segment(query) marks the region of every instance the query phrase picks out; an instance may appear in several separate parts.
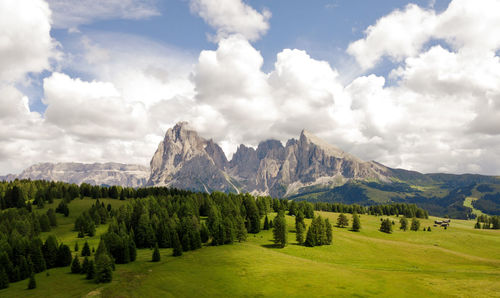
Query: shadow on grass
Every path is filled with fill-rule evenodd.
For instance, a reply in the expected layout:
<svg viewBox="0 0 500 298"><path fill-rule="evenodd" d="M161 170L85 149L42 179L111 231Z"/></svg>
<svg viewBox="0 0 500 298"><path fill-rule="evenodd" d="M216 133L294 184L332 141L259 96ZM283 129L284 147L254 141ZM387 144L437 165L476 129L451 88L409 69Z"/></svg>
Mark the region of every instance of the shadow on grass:
<svg viewBox="0 0 500 298"><path fill-rule="evenodd" d="M265 248L276 249L282 248L277 244L262 244L261 246Z"/></svg>

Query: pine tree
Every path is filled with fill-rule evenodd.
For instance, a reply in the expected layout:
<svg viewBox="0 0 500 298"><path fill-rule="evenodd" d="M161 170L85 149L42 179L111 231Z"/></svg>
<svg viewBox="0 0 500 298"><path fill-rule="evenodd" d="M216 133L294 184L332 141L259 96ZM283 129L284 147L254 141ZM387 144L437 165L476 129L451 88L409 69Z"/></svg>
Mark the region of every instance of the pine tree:
<svg viewBox="0 0 500 298"><path fill-rule="evenodd" d="M152 262L159 262L161 258L159 250L158 243L156 243L155 246L152 256Z"/></svg>
<svg viewBox="0 0 500 298"><path fill-rule="evenodd" d="M129 241L128 243L129 247L129 251L130 261L132 262L136 260L137 252L137 251L134 239L133 240L133 235L131 235L129 237Z"/></svg>
<svg viewBox="0 0 500 298"><path fill-rule="evenodd" d="M79 249L78 242L75 242L74 250L76 253Z"/></svg>
<svg viewBox="0 0 500 298"><path fill-rule="evenodd" d="M411 225L410 230L414 231L418 231L420 227L420 221L415 218L413 218L412 221Z"/></svg>
<svg viewBox="0 0 500 298"><path fill-rule="evenodd" d="M408 228L408 221L406 217L402 217L400 220L400 229L404 231L406 231Z"/></svg>
<svg viewBox="0 0 500 298"><path fill-rule="evenodd" d="M56 239L54 235L50 235L46 240L43 246L43 253L45 260L46 266L48 269L56 266L58 254L58 244Z"/></svg>
<svg viewBox="0 0 500 298"><path fill-rule="evenodd" d="M200 230L200 236L202 243L206 243L209 239L209 232L207 227L205 223L202 223Z"/></svg>
<svg viewBox="0 0 500 298"><path fill-rule="evenodd" d="M312 224L311 225L307 231L306 238L305 243L304 241L305 246L312 247L316 246L316 238L314 234L314 228Z"/></svg>
<svg viewBox="0 0 500 298"><path fill-rule="evenodd" d="M95 278L95 274L96 270L95 265L93 260L89 260L89 261L86 274L86 278L87 280L91 280Z"/></svg>
<svg viewBox="0 0 500 298"><path fill-rule="evenodd" d="M296 240L299 244L303 244L304 240L304 225L301 223L299 223L296 227Z"/></svg>
<svg viewBox="0 0 500 298"><path fill-rule="evenodd" d="M90 250L90 248L88 242L86 241L83 248L82 247L81 256L89 256L91 255Z"/></svg>
<svg viewBox="0 0 500 298"><path fill-rule="evenodd" d="M333 237L332 232L332 226L329 221L327 217L325 220L326 242L326 243L323 244L330 245L332 242Z"/></svg>
<svg viewBox="0 0 500 298"><path fill-rule="evenodd" d="M56 265L59 267L65 267L70 265L72 261L72 255L70 249L67 245L63 244L62 243L59 247L57 254L57 258Z"/></svg>
<svg viewBox="0 0 500 298"><path fill-rule="evenodd" d="M37 285L36 284L35 276L34 273L31 273L31 274L28 285L28 289L35 289Z"/></svg>
<svg viewBox="0 0 500 298"><path fill-rule="evenodd" d="M386 218L388 219L383 220L381 224L380 231L387 233L392 233L392 224L390 220L390 219Z"/></svg>
<svg viewBox="0 0 500 298"><path fill-rule="evenodd" d="M480 223L481 222L477 221L474 227L476 229L480 229L481 227Z"/></svg>
<svg viewBox="0 0 500 298"><path fill-rule="evenodd" d="M112 277L113 263L111 259L107 253L103 252L96 254L96 268L95 279L96 283L107 283L112 281ZM98 251L99 253L99 248Z"/></svg>
<svg viewBox="0 0 500 298"><path fill-rule="evenodd" d="M344 213L341 213L338 217L337 222L337 226L341 228L343 228L347 226L348 226L348 220Z"/></svg>
<svg viewBox="0 0 500 298"><path fill-rule="evenodd" d="M71 264L71 273L76 274L77 274L81 273L82 269L80 264L79 259L77 255L75 255Z"/></svg>
<svg viewBox="0 0 500 298"><path fill-rule="evenodd" d="M181 256L183 252L181 244L179 239L178 234L177 232L173 232L173 256Z"/></svg>
<svg viewBox="0 0 500 298"><path fill-rule="evenodd" d="M8 287L9 285L9 278L6 272L5 271L4 266L0 267L0 289L4 289Z"/></svg>
<svg viewBox="0 0 500 298"><path fill-rule="evenodd" d="M89 265L90 265L88 257L85 257L82 263L81 269L80 273L85 274L87 273L89 269Z"/></svg>
<svg viewBox="0 0 500 298"><path fill-rule="evenodd" d="M431 227L429 226L427 229L427 231L431 231Z"/></svg>
<svg viewBox="0 0 500 298"><path fill-rule="evenodd" d="M267 214L266 214L264 222L263 230L269 230L269 222Z"/></svg>
<svg viewBox="0 0 500 298"><path fill-rule="evenodd" d="M246 229L244 220L242 217L238 216L236 219L236 226L237 224L236 233L236 239L240 242L245 241L247 237L247 229Z"/></svg>
<svg viewBox="0 0 500 298"><path fill-rule="evenodd" d="M32 241L31 245L30 250L31 261L33 266L33 272L38 273L46 270L46 265L44 257L41 248L41 241L37 238Z"/></svg>
<svg viewBox="0 0 500 298"><path fill-rule="evenodd" d="M282 248L286 246L287 242L287 233L286 220L284 214L284 212L280 212L274 221L273 234L273 240L278 247Z"/></svg>
<svg viewBox="0 0 500 298"><path fill-rule="evenodd" d="M356 232L360 230L361 226L360 221L358 214L354 212L352 216L352 231L356 231Z"/></svg>

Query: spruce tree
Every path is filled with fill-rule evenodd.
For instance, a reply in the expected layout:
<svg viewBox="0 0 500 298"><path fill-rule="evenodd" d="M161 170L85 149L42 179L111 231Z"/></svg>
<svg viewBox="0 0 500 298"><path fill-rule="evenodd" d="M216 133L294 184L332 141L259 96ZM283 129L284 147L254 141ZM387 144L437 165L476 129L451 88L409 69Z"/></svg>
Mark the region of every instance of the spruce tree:
<svg viewBox="0 0 500 298"><path fill-rule="evenodd" d="M62 243L59 247L57 254L57 258L56 265L59 267L65 267L70 265L72 261L72 255L70 249L67 245L63 244Z"/></svg>
<svg viewBox="0 0 500 298"><path fill-rule="evenodd" d="M107 283L112 281L112 276L113 264L112 260L108 254L103 252L96 254L96 268L95 279L96 283Z"/></svg>
<svg viewBox="0 0 500 298"><path fill-rule="evenodd" d="M325 220L326 242L326 243L323 244L330 245L332 242L332 237L333 239L332 230L332 226L329 221L327 217Z"/></svg>
<svg viewBox="0 0 500 298"><path fill-rule="evenodd" d="M266 214L264 222L263 230L269 230L269 222L267 214Z"/></svg>
<svg viewBox="0 0 500 298"><path fill-rule="evenodd" d="M241 216L237 216L236 221L236 239L240 242L245 241L247 237L247 229L246 229L244 220Z"/></svg>
<svg viewBox="0 0 500 298"><path fill-rule="evenodd" d="M0 289L4 289L8 287L9 285L9 278L3 266L0 266Z"/></svg>
<svg viewBox="0 0 500 298"><path fill-rule="evenodd" d="M413 218L412 221L410 229L413 231L418 231L420 227L420 221L415 218Z"/></svg>
<svg viewBox="0 0 500 298"><path fill-rule="evenodd" d="M48 269L56 266L58 255L58 244L56 239L54 235L50 235L46 240L43 246L43 253L45 260L46 266Z"/></svg>
<svg viewBox="0 0 500 298"><path fill-rule="evenodd" d="M312 247L316 246L316 238L314 234L314 228L312 224L311 225L307 231L306 238L305 243L304 241L305 246Z"/></svg>
<svg viewBox="0 0 500 298"><path fill-rule="evenodd" d="M161 258L159 250L158 243L156 243L155 246L152 256L152 262L159 262Z"/></svg>
<svg viewBox="0 0 500 298"><path fill-rule="evenodd" d="M296 227L296 240L299 244L303 244L304 242L304 225L301 223L299 223Z"/></svg>
<svg viewBox="0 0 500 298"><path fill-rule="evenodd" d="M181 244L179 239L178 234L177 232L173 232L173 256L181 256L183 252Z"/></svg>
<svg viewBox="0 0 500 298"><path fill-rule="evenodd" d="M481 227L480 223L481 222L477 221L474 227L476 229L480 229Z"/></svg>
<svg viewBox="0 0 500 298"><path fill-rule="evenodd" d="M96 270L95 265L93 260L89 260L87 269L86 274L86 278L87 280L91 280L95 278L95 274Z"/></svg>
<svg viewBox="0 0 500 298"><path fill-rule="evenodd" d="M361 226L359 217L357 213L353 213L352 220L352 231L356 231L356 232L360 230Z"/></svg>
<svg viewBox="0 0 500 298"><path fill-rule="evenodd" d="M84 245L81 252L81 256L90 256L91 254L89 245L87 241L84 244Z"/></svg>
<svg viewBox="0 0 500 298"><path fill-rule="evenodd" d="M78 242L75 242L74 250L76 253L79 249Z"/></svg>
<svg viewBox="0 0 500 298"><path fill-rule="evenodd" d="M28 285L28 289L35 289L37 285L36 284L35 276L34 273L31 273Z"/></svg>
<svg viewBox="0 0 500 298"><path fill-rule="evenodd" d="M406 231L408 228L408 221L406 217L402 217L400 220L400 229L404 231Z"/></svg>
<svg viewBox="0 0 500 298"><path fill-rule="evenodd" d="M284 212L280 212L274 221L273 234L273 240L278 247L283 248L286 246L287 242L287 231L286 220L284 214Z"/></svg>
<svg viewBox="0 0 500 298"><path fill-rule="evenodd" d="M348 226L348 220L344 213L341 213L338 217L337 222L337 226L341 228L343 228L347 226Z"/></svg>
<svg viewBox="0 0 500 298"><path fill-rule="evenodd" d="M128 242L129 248L129 253L130 261L132 262L136 260L137 252L135 242L132 235L130 235L129 238L129 244Z"/></svg>
<svg viewBox="0 0 500 298"><path fill-rule="evenodd" d="M85 274L87 273L89 269L89 265L90 265L88 257L85 257L82 263L81 269L80 273Z"/></svg>
<svg viewBox="0 0 500 298"><path fill-rule="evenodd" d="M206 243L209 239L209 232L207 227L205 223L202 223L200 230L200 236L202 243Z"/></svg>
<svg viewBox="0 0 500 298"><path fill-rule="evenodd" d="M386 218L388 219L383 220L381 224L380 231L387 233L392 233L392 224L390 220L390 219Z"/></svg>
<svg viewBox="0 0 500 298"><path fill-rule="evenodd" d="M77 274L81 273L82 269L80 264L79 259L77 255L75 255L71 264L71 273L76 274Z"/></svg>

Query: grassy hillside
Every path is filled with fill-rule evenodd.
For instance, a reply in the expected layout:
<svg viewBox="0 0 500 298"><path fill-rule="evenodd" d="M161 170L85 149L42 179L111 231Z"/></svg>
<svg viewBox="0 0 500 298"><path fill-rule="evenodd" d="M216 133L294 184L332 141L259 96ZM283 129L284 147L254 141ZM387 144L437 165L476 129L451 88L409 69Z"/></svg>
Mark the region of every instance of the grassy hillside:
<svg viewBox="0 0 500 298"><path fill-rule="evenodd" d="M69 267L51 269L36 275L38 287L33 290L26 290L27 280L11 284L8 289L0 290L0 297L189 297L202 295L207 296L305 296L441 296L500 297L500 230L473 230L474 221L452 220L451 227L446 230L431 225L435 219L421 220L423 227L431 226L432 231L404 232L398 230L398 218L392 218L396 223L393 235L379 232L380 217L361 215L362 230L358 233L334 227L334 240L332 245L311 248L295 245L294 218L287 215L289 245L282 250L272 247L272 231L263 231L256 235L249 234L247 242L215 247L205 247L199 250L187 252L182 256L173 258L171 249L161 249L162 260L158 263L150 262L152 251L148 249L139 249L137 261L129 264L116 266L112 283L99 285L85 280L83 276L70 274ZM90 199L76 200L70 203L70 215L67 219L58 213L59 226L51 232L72 248L76 240L83 246L83 240L76 238L76 232L72 231L74 219L94 201ZM335 224L338 213L317 212ZM92 246L97 246L97 239L107 226L100 226L95 237L89 239ZM116 206L125 202L117 200L100 200ZM56 199L54 206L60 202Z"/></svg>

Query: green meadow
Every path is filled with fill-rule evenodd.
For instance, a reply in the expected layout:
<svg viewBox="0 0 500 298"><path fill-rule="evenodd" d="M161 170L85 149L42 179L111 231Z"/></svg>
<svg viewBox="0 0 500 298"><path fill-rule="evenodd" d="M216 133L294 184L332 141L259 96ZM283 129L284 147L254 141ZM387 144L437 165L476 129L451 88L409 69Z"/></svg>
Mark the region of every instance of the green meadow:
<svg viewBox="0 0 500 298"><path fill-rule="evenodd" d="M0 297L187 297L200 296L211 297L220 296L233 297L245 296L298 297L333 296L384 297L390 296L421 297L500 297L500 230L473 230L474 221L452 220L449 229L433 226L434 217L421 221L421 228L430 226L432 231L399 231L399 217L390 217L395 223L392 235L378 231L381 217L361 215L362 230L354 233L347 228L333 228L333 245L310 248L296 245L294 217L287 216L288 230L288 244L284 249L274 248L272 240L272 231L262 231L257 234L249 234L246 242L214 247L208 246L198 250L186 252L180 257L172 257L172 249L161 249L161 262L151 263L152 250L139 248L136 262L117 266L110 284L98 284L85 280L83 275L70 274L70 267L54 268L36 275L37 289L27 290L28 279L10 284L8 289L0 290ZM75 218L92 204L93 200L87 198L82 200L76 199L69 204L70 214L67 218L57 213L58 227L49 232L41 234L44 239L51 233L73 249L76 241L82 249L85 240L89 241L90 246L97 248L99 237L107 228L104 224L98 227L96 237L79 239L73 228ZM328 217L333 224L337 221L338 213L315 212L323 217ZM127 201L100 199L106 204L111 203L114 209ZM54 208L61 200L55 200L54 204L48 204L39 212L43 212L50 207Z"/></svg>

